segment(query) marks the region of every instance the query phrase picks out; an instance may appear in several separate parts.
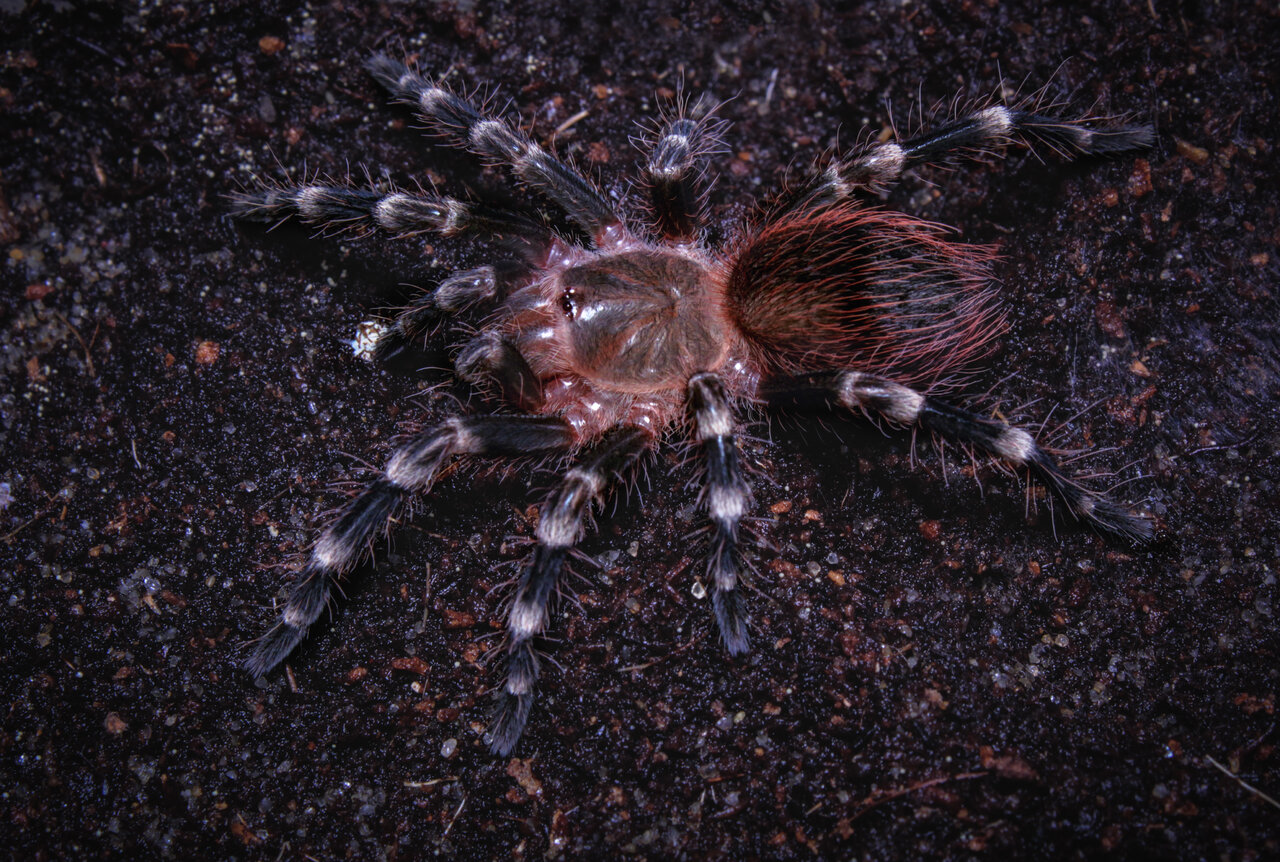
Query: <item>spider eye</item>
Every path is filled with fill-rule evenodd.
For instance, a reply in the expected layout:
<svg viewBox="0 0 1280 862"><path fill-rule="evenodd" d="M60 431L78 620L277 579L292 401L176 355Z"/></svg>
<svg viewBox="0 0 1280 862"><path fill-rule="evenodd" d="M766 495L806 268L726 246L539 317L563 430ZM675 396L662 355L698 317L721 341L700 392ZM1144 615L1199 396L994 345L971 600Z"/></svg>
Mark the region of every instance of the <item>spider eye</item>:
<svg viewBox="0 0 1280 862"><path fill-rule="evenodd" d="M562 310L566 316L572 319L577 317L578 311L578 302L573 290L569 289L562 294L561 301L561 306Z"/></svg>

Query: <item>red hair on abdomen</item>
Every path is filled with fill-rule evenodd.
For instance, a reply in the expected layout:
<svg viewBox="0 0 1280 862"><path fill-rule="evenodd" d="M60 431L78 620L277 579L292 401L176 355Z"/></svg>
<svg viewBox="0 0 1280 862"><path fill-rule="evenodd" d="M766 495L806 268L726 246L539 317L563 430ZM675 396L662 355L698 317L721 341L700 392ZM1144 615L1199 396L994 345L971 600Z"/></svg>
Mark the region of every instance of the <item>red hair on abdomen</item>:
<svg viewBox="0 0 1280 862"><path fill-rule="evenodd" d="M785 214L745 237L728 259L734 261L726 280L726 306L765 373L852 368L874 374L891 374L894 380L929 386L965 369L990 351L994 338L1003 330L1004 317L997 307L989 269L993 248L947 241L942 227L896 212L842 202L809 212Z"/></svg>

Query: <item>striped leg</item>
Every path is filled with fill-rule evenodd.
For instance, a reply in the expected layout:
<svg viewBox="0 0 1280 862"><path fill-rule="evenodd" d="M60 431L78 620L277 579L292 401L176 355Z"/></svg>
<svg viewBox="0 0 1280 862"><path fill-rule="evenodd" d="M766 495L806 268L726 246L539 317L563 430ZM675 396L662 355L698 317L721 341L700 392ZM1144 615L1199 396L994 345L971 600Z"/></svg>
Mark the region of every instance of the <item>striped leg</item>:
<svg viewBox="0 0 1280 862"><path fill-rule="evenodd" d="M379 54L370 59L368 67L377 80L396 97L415 106L433 130L453 143L500 164L507 164L522 183L544 194L562 208L569 217L597 242L602 241L610 229L621 223L610 204L584 177L557 159L519 130L503 120L488 115L448 89L423 77L399 62Z"/></svg>
<svg viewBox="0 0 1280 862"><path fill-rule="evenodd" d="M907 168L928 163L942 162L959 153L982 153L1012 144L1027 146L1039 141L1068 158L1091 155L1106 155L1150 147L1154 140L1154 129L1149 125L1098 126L1081 119L1065 120L1020 109L996 105L975 111L964 117L941 124L938 128L904 140L872 144L848 156L834 160L823 173L791 200L807 208L828 204L861 192L880 190L896 182Z"/></svg>
<svg viewBox="0 0 1280 862"><path fill-rule="evenodd" d="M654 226L660 236L671 241L691 241L696 239L702 227L708 189L704 186L706 156L724 150L721 135L725 123L707 116L695 121L681 111L665 120L650 143L648 159L643 171L643 181L648 187Z"/></svg>
<svg viewBox="0 0 1280 862"><path fill-rule="evenodd" d="M712 373L694 375L689 384L690 399L694 412L696 438L703 445L706 462L706 495L708 511L714 530L708 570L713 582L713 607L723 643L731 655L745 654L749 647L748 616L738 587L740 564L738 545L738 525L748 508L751 498L750 489L742 474L734 435L731 405L719 379Z"/></svg>
<svg viewBox="0 0 1280 862"><path fill-rule="evenodd" d="M412 300L397 316L392 326L383 333L376 346L376 356L381 360L389 359L402 351L409 345L426 337L445 315L457 313L471 306L500 299L516 286L527 280L531 270L528 264L517 261L503 261L493 265L486 265L453 274L441 282L434 291L426 292ZM534 408L528 408L526 412L534 412Z"/></svg>
<svg viewBox="0 0 1280 862"><path fill-rule="evenodd" d="M545 506L536 533L538 541L531 564L523 571L508 616L507 675L491 730L491 751L504 757L513 750L525 726L534 697L540 664L532 640L547 627L551 599L555 592L566 556L582 537L592 504L600 499L609 484L618 477L626 475L633 464L654 442L649 431L635 427L626 427L610 434L592 454L566 474L559 488Z"/></svg>
<svg viewBox="0 0 1280 862"><path fill-rule="evenodd" d="M242 220L265 223L278 223L294 215L325 230L366 232L379 229L395 236L409 236L427 231L450 237L462 234L514 237L540 248L550 245L551 235L547 229L530 218L496 207L421 192L385 191L326 183L305 183L295 186L267 186L257 191L238 194L233 199L233 213Z"/></svg>
<svg viewBox="0 0 1280 862"><path fill-rule="evenodd" d="M1130 511L1101 493L1084 487L1063 471L1052 456L1039 446L1027 431L1001 422L984 418L889 380L860 372L848 371L815 375L769 384L768 395L774 401L812 402L816 399L854 410L879 415L897 425L913 425L934 433L945 439L971 445L1014 466L1024 467L1064 503L1073 516L1102 530L1137 541L1148 539L1153 531L1149 519Z"/></svg>
<svg viewBox="0 0 1280 862"><path fill-rule="evenodd" d="M356 565L373 536L386 529L400 503L411 494L428 490L441 470L456 455L515 456L569 450L576 438L570 425L556 418L520 417L453 418L424 433L396 451L388 463L383 477L371 483L342 509L317 542L286 603L280 621L260 639L244 667L259 678L283 661L305 636L309 627L318 619L339 579Z"/></svg>

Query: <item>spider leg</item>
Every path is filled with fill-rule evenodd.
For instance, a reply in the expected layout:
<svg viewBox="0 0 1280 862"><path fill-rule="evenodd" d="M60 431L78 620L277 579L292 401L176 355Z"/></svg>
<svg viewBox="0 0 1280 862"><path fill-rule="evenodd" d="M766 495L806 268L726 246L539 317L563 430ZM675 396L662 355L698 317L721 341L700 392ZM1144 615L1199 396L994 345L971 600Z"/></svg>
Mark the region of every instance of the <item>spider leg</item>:
<svg viewBox="0 0 1280 862"><path fill-rule="evenodd" d="M738 587L740 560L738 548L738 526L751 501L751 493L740 466L734 433L731 404L718 377L707 372L693 376L689 383L689 394L694 413L696 437L704 449L706 468L706 490L708 514L713 523L712 547L708 570L713 582L713 607L723 643L730 654L739 656L749 649L748 615Z"/></svg>
<svg viewBox="0 0 1280 862"><path fill-rule="evenodd" d="M383 55L375 55L367 64L376 79L397 98L414 105L433 130L453 143L496 163L508 165L523 184L544 194L555 203L599 245L621 222L610 204L587 179L548 152L515 127L478 109L466 99L409 69L406 65Z"/></svg>
<svg viewBox="0 0 1280 862"><path fill-rule="evenodd" d="M366 232L376 229L401 237L427 232L448 236L465 234L516 238L535 248L548 248L552 238L546 227L527 217L497 207L421 192L385 191L326 183L305 183L295 186L269 186L233 196L233 213L240 219L253 222L278 223L294 215L325 230Z"/></svg>
<svg viewBox="0 0 1280 862"><path fill-rule="evenodd" d="M680 111L665 120L650 144L648 159L642 173L642 183L648 187L654 227L658 235L665 239L678 242L696 240L702 228L708 188L705 184L705 156L724 150L720 135L726 123L707 117L695 120Z"/></svg>
<svg viewBox="0 0 1280 862"><path fill-rule="evenodd" d="M981 417L942 400L880 377L853 371L809 375L770 383L764 389L772 402L835 404L851 410L876 414L896 425L917 427L934 433L943 439L970 445L1015 466L1024 467L1066 505L1074 517L1101 530L1137 541L1148 539L1153 531L1150 520L1129 510L1101 493L1081 485L1062 469L1051 455L1038 445L1029 432L1006 423Z"/></svg>
<svg viewBox="0 0 1280 862"><path fill-rule="evenodd" d="M318 539L286 602L279 622L259 640L244 667L255 677L261 677L280 663L303 640L309 627L318 619L340 579L356 565L374 535L387 528L401 502L410 494L426 491L454 455L515 456L569 450L577 439L574 430L559 418L525 417L453 418L411 440L392 455L382 477L367 485L359 495L347 503Z"/></svg>
<svg viewBox="0 0 1280 862"><path fill-rule="evenodd" d="M1079 119L1062 119L1012 107L993 105L941 124L936 128L903 140L871 144L844 157L833 160L824 172L792 199L804 208L813 208L847 198L856 193L879 191L897 182L907 168L924 164L944 162L961 153L981 158L993 149L1015 144L1027 146L1039 141L1067 158L1091 155L1107 155L1152 146L1155 130L1149 125L1100 125Z"/></svg>
<svg viewBox="0 0 1280 862"><path fill-rule="evenodd" d="M493 299L515 282L523 281L535 265L544 261L556 240L547 228L534 220L502 208L423 193L390 192L326 184L309 183L296 186L270 187L234 197L235 215L243 220L277 223L294 215L325 230L367 232L377 228L402 237L429 231L445 236L467 234L511 240L522 260L508 260L457 273L442 281L435 290L416 298L397 317L393 326L383 333L376 348L377 357L386 360L400 352L406 344L428 333L444 313L455 313L475 303Z"/></svg>
<svg viewBox="0 0 1280 862"><path fill-rule="evenodd" d="M376 347L376 354L379 359L389 359L402 351L406 345L429 334L444 315L455 314L473 305L490 302L504 296L517 285L527 281L531 271L530 263L513 260L506 260L455 273L444 280L432 291L425 292L411 301L397 316L393 324L380 337Z"/></svg>
<svg viewBox="0 0 1280 862"><path fill-rule="evenodd" d="M654 439L649 431L635 426L627 426L610 433L591 455L569 471L544 508L536 533L538 541L531 564L522 573L507 618L508 645L507 674L492 726L490 748L496 755L505 756L513 750L524 728L533 702L540 665L532 640L547 627L549 604L555 592L565 559L583 535L592 504L600 499L608 486L618 477L626 474L641 455L651 447Z"/></svg>
<svg viewBox="0 0 1280 862"><path fill-rule="evenodd" d="M542 383L515 346L494 331L486 331L464 345L455 362L455 368L461 378L474 384L496 383L503 400L522 412L537 413L542 409L544 398Z"/></svg>

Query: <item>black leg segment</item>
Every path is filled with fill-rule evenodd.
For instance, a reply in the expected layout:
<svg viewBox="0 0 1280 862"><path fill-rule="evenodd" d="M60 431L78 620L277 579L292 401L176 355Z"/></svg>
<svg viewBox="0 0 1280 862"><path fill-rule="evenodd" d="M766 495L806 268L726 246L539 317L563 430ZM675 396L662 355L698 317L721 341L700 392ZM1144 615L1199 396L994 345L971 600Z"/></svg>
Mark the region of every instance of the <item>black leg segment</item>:
<svg viewBox="0 0 1280 862"><path fill-rule="evenodd" d="M381 84L397 98L414 106L434 131L451 142L495 163L508 165L520 182L544 194L562 208L567 216L599 243L608 229L621 223L612 207L596 188L581 175L560 161L512 125L479 110L466 99L409 69L402 63L378 54L369 61L368 67Z"/></svg>
<svg viewBox="0 0 1280 862"><path fill-rule="evenodd" d="M522 573L507 619L507 675L490 732L490 748L496 754L505 756L513 750L525 726L534 697L540 664L532 640L547 627L550 602L555 593L566 556L582 537L592 504L600 500L608 487L618 479L629 474L634 464L654 443L650 431L635 427L624 427L609 434L590 456L568 472L544 508L536 532L538 543L532 562Z"/></svg>
<svg viewBox="0 0 1280 862"><path fill-rule="evenodd" d="M502 299L514 288L526 282L530 276L531 264L515 260L505 260L456 273L443 280L434 290L426 292L417 297L401 310L390 327L382 334L376 346L376 356L381 360L389 359L404 350L407 345L426 338L444 318L473 307L486 305ZM535 408L525 408L524 412L535 412Z"/></svg>
<svg viewBox="0 0 1280 862"><path fill-rule="evenodd" d="M731 404L721 382L713 373L694 375L689 384L689 396L694 415L696 437L703 447L706 469L706 500L713 531L708 571L713 584L713 607L723 643L729 654L740 655L749 650L749 619L739 587L741 565L738 535L739 522L749 509L751 493L739 462Z"/></svg>
<svg viewBox="0 0 1280 862"><path fill-rule="evenodd" d="M1152 531L1151 520L1130 511L1101 493L1082 486L1061 468L1049 453L1039 446L1028 431L998 421L987 419L887 379L854 371L817 374L772 382L765 387L768 398L776 404L793 403L804 405L823 403L879 416L897 425L919 427L947 440L969 445L1015 466L1024 467L1067 507L1076 518L1099 529L1137 541L1148 539Z"/></svg>
<svg viewBox="0 0 1280 862"><path fill-rule="evenodd" d="M1085 120L1064 120L1021 109L995 105L974 111L963 117L945 122L936 128L904 140L872 144L832 162L823 173L793 197L789 208L811 208L828 204L862 193L881 190L897 182L907 168L929 163L944 162L957 155L966 153L980 156L1012 144L1028 146L1040 141L1066 158L1093 155L1106 155L1150 147L1154 141L1154 129L1148 125L1101 125Z"/></svg>
<svg viewBox="0 0 1280 862"><path fill-rule="evenodd" d="M544 248L551 243L551 235L545 226L528 217L493 206L430 194L360 188L327 183L304 183L296 186L265 187L257 191L238 194L233 199L233 212L241 220L275 224L295 215L325 231L367 232L377 230L401 237L427 232L448 236L466 235L514 238L535 247Z"/></svg>
<svg viewBox="0 0 1280 862"><path fill-rule="evenodd" d="M469 342L463 347L455 362L455 368L462 379L483 386L488 383L497 387L497 393L505 402L521 412L536 413L542 408L544 400L542 383L519 351L496 332L486 331Z"/></svg>
<svg viewBox="0 0 1280 862"><path fill-rule="evenodd" d="M659 236L674 241L693 241L701 232L708 189L705 184L706 156L724 151L721 135L725 123L713 118L690 119L681 112L665 120L650 143L650 151L643 173L643 182L648 188L655 231Z"/></svg>
<svg viewBox="0 0 1280 862"><path fill-rule="evenodd" d="M244 667L259 678L279 664L303 640L309 627L319 618L340 578L354 567L374 536L386 528L405 497L428 490L439 473L455 455L515 456L568 450L576 439L571 426L557 418L500 417L456 418L422 434L398 450L389 461L384 474L348 503L318 539L285 605L279 622L259 640Z"/></svg>

